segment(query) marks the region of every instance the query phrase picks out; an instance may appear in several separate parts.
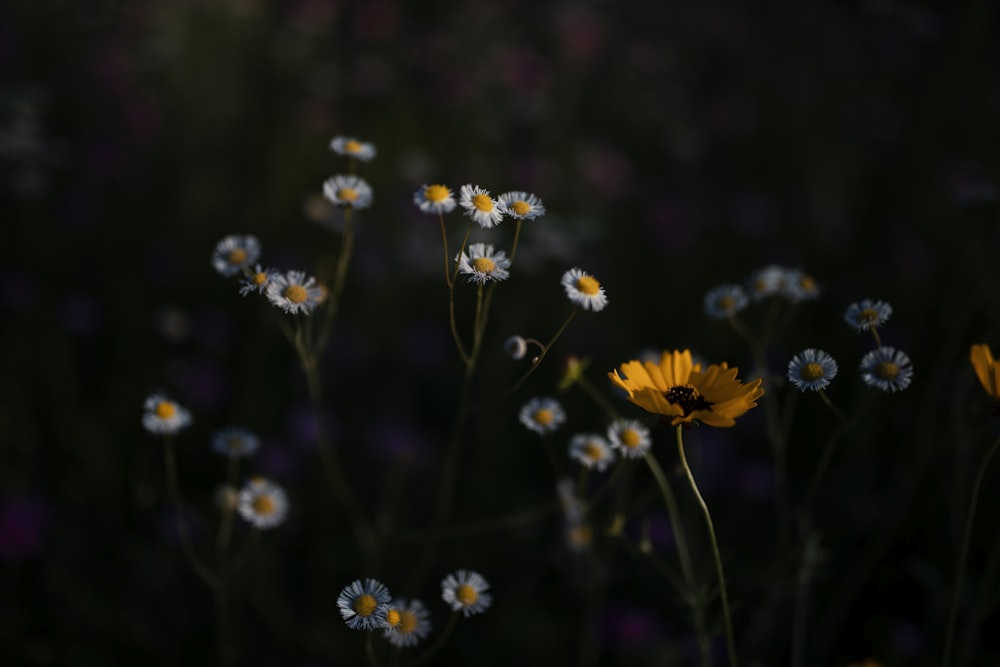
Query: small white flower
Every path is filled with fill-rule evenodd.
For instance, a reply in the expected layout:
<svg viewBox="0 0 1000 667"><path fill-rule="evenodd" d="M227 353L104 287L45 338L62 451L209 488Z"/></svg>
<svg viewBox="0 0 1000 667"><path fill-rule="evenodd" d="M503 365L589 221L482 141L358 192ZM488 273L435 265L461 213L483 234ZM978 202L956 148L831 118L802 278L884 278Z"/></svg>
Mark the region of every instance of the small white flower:
<svg viewBox="0 0 1000 667"><path fill-rule="evenodd" d="M190 413L175 402L158 393L154 393L147 398L144 403L144 413L142 417L142 423L145 429L152 433L162 435L171 435L179 432L191 424Z"/></svg>
<svg viewBox="0 0 1000 667"><path fill-rule="evenodd" d="M394 646L402 648L415 646L429 634L431 630L430 614L421 601L417 600L394 599L388 604L387 621L389 627L384 628L384 637ZM391 623L397 617L397 623Z"/></svg>
<svg viewBox="0 0 1000 667"><path fill-rule="evenodd" d="M475 220L482 228L491 228L500 223L506 210L504 205L491 197L488 191L478 186L467 184L460 188L459 204L466 210L466 215Z"/></svg>
<svg viewBox="0 0 1000 667"><path fill-rule="evenodd" d="M317 284L313 277L307 277L305 273L300 271L289 271L284 274L276 273L270 277L265 290L265 294L271 303L288 313L293 314L301 313L310 314L321 302L325 296L325 290Z"/></svg>
<svg viewBox="0 0 1000 667"><path fill-rule="evenodd" d="M578 461L587 468L593 468L600 472L605 470L614 460L614 454L608 442L602 436L595 434L577 434L571 440L569 448L569 455L571 459Z"/></svg>
<svg viewBox="0 0 1000 667"><path fill-rule="evenodd" d="M261 249L258 239L252 235L229 235L218 242L212 254L211 263L217 272L226 277L232 276L242 271L254 263L259 259Z"/></svg>
<svg viewBox="0 0 1000 667"><path fill-rule="evenodd" d="M859 371L865 384L890 393L903 390L911 383L913 375L913 368L910 358L904 352L893 347L883 346L867 353L863 358L859 366Z"/></svg>
<svg viewBox="0 0 1000 667"><path fill-rule="evenodd" d="M710 316L717 319L724 319L743 310L748 305L748 298L742 286L734 284L728 284L715 287L708 291L704 298L704 304L705 312Z"/></svg>
<svg viewBox="0 0 1000 667"><path fill-rule="evenodd" d="M747 290L754 301L759 301L769 296L782 293L788 280L787 270L777 265L770 265L752 273L747 282Z"/></svg>
<svg viewBox="0 0 1000 667"><path fill-rule="evenodd" d="M851 303L845 311L845 321L859 332L876 329L885 323L890 317L893 311L891 304L878 300L864 299L858 302Z"/></svg>
<svg viewBox="0 0 1000 667"><path fill-rule="evenodd" d="M578 268L574 267L563 274L561 282L570 301L583 309L598 312L604 309L608 302L604 289L594 277Z"/></svg>
<svg viewBox="0 0 1000 667"><path fill-rule="evenodd" d="M545 214L545 208L540 199L533 194L521 191L513 191L502 194L498 199L506 208L507 213L512 217L516 219L525 219L532 220L540 217Z"/></svg>
<svg viewBox="0 0 1000 667"><path fill-rule="evenodd" d="M459 570L453 574L449 574L442 582L442 599L451 606L453 611L461 611L465 617L483 612L491 605L492 595L486 592L489 588L489 584L483 576L473 571Z"/></svg>
<svg viewBox="0 0 1000 667"><path fill-rule="evenodd" d="M469 282L476 282L482 284L489 281L499 282L508 278L511 262L502 251L495 251L493 245L481 243L475 243L468 246L468 252L463 252L458 259L458 272L468 276Z"/></svg>
<svg viewBox="0 0 1000 667"><path fill-rule="evenodd" d="M624 458L641 458L651 448L651 438L649 429L636 420L628 419L618 419L611 423L606 433L613 449L617 450Z"/></svg>
<svg viewBox="0 0 1000 667"><path fill-rule="evenodd" d="M338 596L337 605L348 627L352 629L363 630L373 630L387 627L387 616L391 596L386 586L377 580L369 578L363 581L357 580L345 587Z"/></svg>
<svg viewBox="0 0 1000 667"><path fill-rule="evenodd" d="M280 486L266 479L260 477L256 477L249 480L240 491L237 503L237 510L242 518L259 529L268 529L281 525L285 520L289 506L286 494Z"/></svg>
<svg viewBox="0 0 1000 667"><path fill-rule="evenodd" d="M261 265L257 264L253 270L240 280L240 288L239 292L243 297L252 292L265 293L266 288L271 276L275 273L275 269L270 268L262 269Z"/></svg>
<svg viewBox="0 0 1000 667"><path fill-rule="evenodd" d="M439 184L426 185L425 183L414 195L414 202L423 213L443 214L451 212L456 206L456 201L450 189L443 185Z"/></svg>
<svg viewBox="0 0 1000 667"><path fill-rule="evenodd" d="M565 413L559 402L552 398L546 397L537 397L532 399L521 408L519 415L520 422L530 430L543 434L555 431L566 419Z"/></svg>
<svg viewBox="0 0 1000 667"><path fill-rule="evenodd" d="M809 390L818 391L827 387L838 372L838 365L831 355L822 350L810 348L804 350L793 357L789 363L787 371L787 378L802 392Z"/></svg>
<svg viewBox="0 0 1000 667"><path fill-rule="evenodd" d="M323 188L324 196L333 204L358 210L366 208L371 205L373 198L372 190L369 184L362 178L351 175L336 175L325 181Z"/></svg>
<svg viewBox="0 0 1000 667"><path fill-rule="evenodd" d="M784 293L787 298L794 302L798 302L814 300L818 299L822 289L812 276L796 269L787 272L784 287Z"/></svg>
<svg viewBox="0 0 1000 667"><path fill-rule="evenodd" d="M332 139L330 145L331 150L340 155L354 158L366 162L374 158L376 154L376 147L371 143L361 141L351 137L337 136Z"/></svg>
<svg viewBox="0 0 1000 667"><path fill-rule="evenodd" d="M211 444L213 451L234 458L253 456L259 447L259 437L248 429L237 427L227 427L217 431L212 435Z"/></svg>

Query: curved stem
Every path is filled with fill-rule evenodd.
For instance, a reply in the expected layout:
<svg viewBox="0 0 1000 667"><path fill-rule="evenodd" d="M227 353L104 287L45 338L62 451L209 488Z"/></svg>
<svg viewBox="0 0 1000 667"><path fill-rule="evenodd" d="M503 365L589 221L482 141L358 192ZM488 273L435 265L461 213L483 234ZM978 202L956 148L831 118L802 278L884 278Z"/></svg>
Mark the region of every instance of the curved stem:
<svg viewBox="0 0 1000 667"><path fill-rule="evenodd" d="M551 349L552 345L555 343L565 330L576 314L577 310L574 308L560 327L544 347L536 358L532 360L532 365L506 393L505 396L512 394L517 391L530 376L539 366L542 360Z"/></svg>
<svg viewBox="0 0 1000 667"><path fill-rule="evenodd" d="M700 596L696 590L696 583L692 564L682 521L676 499L665 475L655 458L650 451L646 451L644 458L658 485L668 508L686 587L685 599L692 608L701 656L702 664L707 667L711 664L710 640L706 631L704 620L704 610Z"/></svg>
<svg viewBox="0 0 1000 667"><path fill-rule="evenodd" d="M708 507L701 495L685 455L682 431L683 425L679 424L676 428L678 451L682 465L691 487L702 510L709 535L717 574L719 581L724 620L726 640L730 663L730 667L737 667L738 663L735 648L727 589L721 557L711 516Z"/></svg>
<svg viewBox="0 0 1000 667"><path fill-rule="evenodd" d="M978 498L980 490L988 464L1000 447L1000 437L994 442L981 463L972 489L969 506L959 558L959 562L954 593L949 618L942 661L942 667L946 667L950 664L951 656L951 649L961 592L962 585Z"/></svg>
<svg viewBox="0 0 1000 667"><path fill-rule="evenodd" d="M164 435L164 454L168 491L172 503L175 507L175 515L178 538L182 551L197 575L201 578L203 582L213 590L219 587L219 580L197 554L190 539L186 524L181 514L181 504L177 471L172 438L168 435Z"/></svg>

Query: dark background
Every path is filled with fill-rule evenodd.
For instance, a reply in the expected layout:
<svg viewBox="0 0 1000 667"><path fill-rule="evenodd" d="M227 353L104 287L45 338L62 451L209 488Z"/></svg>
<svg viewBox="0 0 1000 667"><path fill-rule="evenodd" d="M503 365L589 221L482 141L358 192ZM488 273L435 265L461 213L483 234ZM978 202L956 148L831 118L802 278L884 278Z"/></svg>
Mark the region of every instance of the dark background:
<svg viewBox="0 0 1000 667"><path fill-rule="evenodd" d="M580 314L530 381L509 400L475 414L462 445L456 524L550 503L555 480L537 441L516 422L517 408L533 395L555 393L561 359L570 353L591 358L590 381L610 395L604 373L643 350L691 347L704 358L739 365L744 379L758 376L747 347L728 325L703 315L703 294L771 263L805 269L823 286L822 299L796 307L791 324L768 347L769 369L780 378L789 357L805 347L822 347L841 362L830 396L848 415L870 405L844 439L811 517L823 553L810 578L806 664L843 666L870 656L887 665L939 665L969 490L996 427L967 360L970 343L1000 343L997 306L998 6L992 2L569 2L97 1L16 0L0 6L0 361L0 651L9 665L211 664L216 648L211 598L178 551L158 440L140 429L141 402L152 389L166 389L193 412L195 425L177 440L185 516L201 549L210 550L217 517L211 501L225 464L207 448L212 431L231 422L253 428L265 441L249 468L281 482L293 501L288 524L264 535L235 584L236 634L243 664L329 665L361 663L365 639L342 625L334 600L350 580L373 574L398 591L429 523L463 371L449 335L438 223L414 208L411 194L426 182L528 190L543 198L549 214L526 228L510 280L498 287L474 393L484 397L509 387L524 368L500 352L508 334L548 338L569 312L558 277L573 265L595 273L609 291L606 311ZM650 562L600 536L598 566L565 550L556 513L523 526L448 541L421 596L440 630L446 617L434 580L461 566L481 571L493 585L494 608L462 624L438 658L444 664L576 664L582 634L596 642L600 664L695 664L689 614ZM335 338L323 361L327 418L355 490L375 513L391 475L402 481L382 564L361 563L344 518L320 476L305 383L268 303L238 294L208 263L214 244L228 233L254 233L270 266L307 269L338 249L339 237L311 220L324 179L347 168L327 143L342 133L376 143L378 157L358 170L375 188L375 205L363 214ZM720 536L743 664L788 665L794 615L790 594L802 545L776 543L771 460L760 407L728 430L695 429L688 443ZM996 531L999 472L986 471L959 619L959 665L993 665L1000 661ZM882 341L906 350L917 369L911 388L885 396L861 384L854 368L872 342L843 324L845 306L863 297L884 299L895 307ZM814 394L799 397L790 436L790 493L799 500L836 420ZM628 532L665 522L646 470L637 470ZM575 390L561 396L571 420L554 441L605 427L584 394ZM699 516L681 477L673 475L707 582L713 578ZM676 474L672 433L657 430L655 448L663 466ZM483 237L503 248L510 243L510 222ZM458 311L470 317L473 288L459 285ZM676 563L669 537L660 537L657 557ZM744 313L751 328L764 321L762 305ZM584 601L596 585L602 598L587 616ZM457 211L448 221L456 242L464 225Z"/></svg>

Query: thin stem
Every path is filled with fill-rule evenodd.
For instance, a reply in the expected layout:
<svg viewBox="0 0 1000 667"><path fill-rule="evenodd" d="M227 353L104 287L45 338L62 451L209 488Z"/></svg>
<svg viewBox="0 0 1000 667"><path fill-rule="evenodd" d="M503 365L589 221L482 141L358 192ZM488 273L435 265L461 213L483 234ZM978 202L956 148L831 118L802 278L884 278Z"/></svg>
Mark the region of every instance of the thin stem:
<svg viewBox="0 0 1000 667"><path fill-rule="evenodd" d="M876 328L873 326L869 328L874 338L877 348L880 349L882 348L882 344L878 333Z"/></svg>
<svg viewBox="0 0 1000 667"><path fill-rule="evenodd" d="M522 223L522 219L516 219L515 226L514 236L512 242L509 258L512 264L517 250Z"/></svg>
<svg viewBox="0 0 1000 667"><path fill-rule="evenodd" d="M236 645L234 641L233 624L230 608L228 585L228 565L227 552L232 530L235 507L224 504L222 510L215 548L219 585L215 592L215 602L219 628L217 634L221 663L227 667L237 664ZM238 476L239 458L231 455L227 460L226 489L234 488Z"/></svg>
<svg viewBox="0 0 1000 667"><path fill-rule="evenodd" d="M666 476L650 451L645 451L644 459L655 479L668 508L686 587L685 599L692 608L701 656L702 665L707 666L711 665L710 639L705 628L703 603L696 589L696 582L693 567L677 502Z"/></svg>
<svg viewBox="0 0 1000 667"><path fill-rule="evenodd" d="M444 220L444 214L439 211L439 219L442 238L444 262L444 271L446 282L450 290L454 284L451 276L450 267L450 261L448 250L448 243L446 230Z"/></svg>
<svg viewBox="0 0 1000 667"><path fill-rule="evenodd" d="M708 508L698 488L685 454L682 431L684 425L678 424L676 431L678 450L682 465L693 492L702 510L709 535L719 583L723 611L727 648L731 667L738 667L727 589L721 557L711 516Z"/></svg>
<svg viewBox="0 0 1000 667"><path fill-rule="evenodd" d="M203 582L213 590L219 587L219 580L201 559L196 552L190 539L187 527L181 514L181 503L175 457L172 438L168 435L164 435L164 454L168 491L171 501L175 508L176 527L179 541L182 551L197 575L201 578Z"/></svg>
<svg viewBox="0 0 1000 667"><path fill-rule="evenodd" d="M942 661L942 667L948 667L951 660L951 649L960 598L962 585L978 498L980 490L988 464L1000 447L1000 437L994 442L981 463L971 493L969 507L959 558L959 562L955 588L949 618Z"/></svg>
<svg viewBox="0 0 1000 667"><path fill-rule="evenodd" d="M439 539L460 539L492 532L511 529L524 526L553 514L559 509L558 501L552 500L541 505L516 512L469 523L454 525L441 531ZM425 530L396 533L395 541L402 542L425 542L430 539Z"/></svg>
<svg viewBox="0 0 1000 667"><path fill-rule="evenodd" d="M353 226L353 209L349 207L344 209L345 226L343 234L341 248L335 271L334 281L329 293L321 331L315 347L311 349L314 355L318 356L328 342L339 307L340 300L346 281L347 272L353 250L354 233Z"/></svg>
<svg viewBox="0 0 1000 667"><path fill-rule="evenodd" d="M570 313L567 318L551 338L548 343L544 345L538 356L532 360L532 365L510 389L505 395L510 395L517 391L530 376L539 366L542 360L551 349L553 345L563 333L578 311L574 308Z"/></svg>
<svg viewBox="0 0 1000 667"><path fill-rule="evenodd" d="M407 667L416 667L424 663L432 657L438 651L442 648L452 633L457 623L459 612L452 613L445 628L434 643L428 647L426 651Z"/></svg>
<svg viewBox="0 0 1000 667"><path fill-rule="evenodd" d="M374 631L368 631L367 633L366 646L366 656L369 664L373 667L379 667L379 663L375 655L373 640Z"/></svg>

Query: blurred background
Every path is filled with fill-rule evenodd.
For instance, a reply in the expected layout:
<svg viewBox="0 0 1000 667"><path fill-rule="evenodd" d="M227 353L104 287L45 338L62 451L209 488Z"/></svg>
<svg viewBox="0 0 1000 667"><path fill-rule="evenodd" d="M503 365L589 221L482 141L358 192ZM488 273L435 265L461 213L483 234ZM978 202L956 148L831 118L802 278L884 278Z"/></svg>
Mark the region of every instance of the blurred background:
<svg viewBox="0 0 1000 667"><path fill-rule="evenodd" d="M597 275L611 299L605 312L580 314L522 390L471 419L459 458L455 525L552 503L556 481L537 440L517 422L517 410L531 395L556 394L562 359L571 354L590 359L589 380L611 397L605 372L648 349L692 348L704 359L739 365L743 379L782 372L791 356L807 346L825 349L841 362L830 396L846 414L861 414L843 439L804 533L815 541L775 541L774 472L760 408L728 430L691 430L688 444L720 537L743 664L788 665L795 617L807 623L806 664L844 666L870 658L887 665L939 665L971 484L997 428L967 359L970 343L1000 343L996 284L1000 7L988 0L944 4L899 0L745 3L656 1L409 3L396 0L13 0L0 7L0 360L0 661L8 665L211 664L216 661L212 598L178 550L174 507L166 496L161 442L141 429L142 402L153 389L167 390L195 416L177 443L185 519L199 548L210 552L218 514L211 501L226 465L207 445L215 429L237 423L262 434L263 446L248 467L286 487L293 507L287 524L262 536L234 585L234 631L243 665L361 664L365 638L345 627L335 606L339 589L358 577L377 576L394 591L403 585L432 512L463 371L448 331L440 230L411 200L424 182L534 192L549 214L525 227L512 277L497 289L473 394L491 396L510 386L526 367L501 353L507 335L549 338L570 311L558 278L573 265ZM421 596L439 629L447 616L435 581L457 567L478 570L493 584L494 608L462 624L434 662L453 665L579 664L582 645L594 665L688 665L698 661L688 612L649 560L597 535L592 559L566 550L558 511L518 526L446 541ZM328 147L335 134L372 141L379 155L357 169L375 191L375 204L359 216L356 246L334 338L323 360L327 423L358 496L395 525L380 564L361 562L345 518L322 481L305 381L266 301L244 297L208 263L214 246L227 233L258 236L266 265L309 270L340 247L321 196L323 180L348 168ZM769 369L756 368L748 347L727 323L704 315L703 294L769 264L805 269L822 287L821 299L800 305L767 350ZM987 473L965 578L955 664L992 665L1000 661L997 520L1000 516L1000 467ZM887 300L895 310L881 337L914 359L915 382L895 396L862 385L854 368L873 342L842 322L847 304L865 297ZM836 419L815 395L799 396L789 440L789 493L800 500ZM669 527L645 470L639 470L627 534L649 534L659 559L676 563ZM707 581L713 578L700 518L677 470L671 431L663 429L653 445L682 500ZM584 393L559 394L571 419L554 443L606 426ZM809 604L797 608L788 592L799 575L808 579ZM457 310L471 318L473 288L459 284ZM475 237L508 247L512 225ZM766 321L758 303L744 313L751 329ZM465 225L456 211L448 220L456 244ZM250 541L241 525L233 549Z"/></svg>

